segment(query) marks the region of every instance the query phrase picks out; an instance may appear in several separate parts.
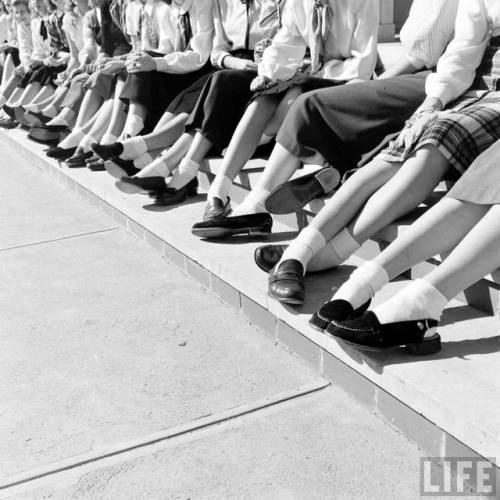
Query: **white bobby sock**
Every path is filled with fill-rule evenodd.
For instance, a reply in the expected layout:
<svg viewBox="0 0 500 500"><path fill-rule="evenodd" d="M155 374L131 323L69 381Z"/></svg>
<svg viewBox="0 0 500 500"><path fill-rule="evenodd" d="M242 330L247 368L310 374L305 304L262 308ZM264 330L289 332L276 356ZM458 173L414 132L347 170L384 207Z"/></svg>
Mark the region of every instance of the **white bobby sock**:
<svg viewBox="0 0 500 500"><path fill-rule="evenodd" d="M181 161L177 169L173 175L172 179L169 183L168 186L175 189L179 189L183 187L194 178L198 174L200 164L186 157L181 160Z"/></svg>
<svg viewBox="0 0 500 500"><path fill-rule="evenodd" d="M133 162L135 167L142 170L154 161L154 159L150 154L146 153L145 153L134 159Z"/></svg>
<svg viewBox="0 0 500 500"><path fill-rule="evenodd" d="M387 301L372 310L382 324L404 321L423 320L428 318L438 320L441 318L442 313L449 300L435 287L424 279L417 279L410 284Z"/></svg>
<svg viewBox="0 0 500 500"><path fill-rule="evenodd" d="M65 149L73 148L78 146L81 141L85 136L85 134L81 128L74 128L72 132L64 139L60 142L58 146Z"/></svg>
<svg viewBox="0 0 500 500"><path fill-rule="evenodd" d="M211 184L208 192L207 199L219 198L224 204L228 201L228 195L232 185L232 180L228 177L224 175L217 175Z"/></svg>
<svg viewBox="0 0 500 500"><path fill-rule="evenodd" d="M102 145L108 145L113 144L117 142L117 137L114 135L110 133L105 133L102 137L100 143Z"/></svg>
<svg viewBox="0 0 500 500"><path fill-rule="evenodd" d="M167 178L170 174L170 170L163 156L160 156L150 163L139 172L136 177L140 178L160 176Z"/></svg>
<svg viewBox="0 0 500 500"><path fill-rule="evenodd" d="M48 122L47 121L47 125L53 125L64 126L69 127L69 124L64 118L57 116L54 118Z"/></svg>
<svg viewBox="0 0 500 500"><path fill-rule="evenodd" d="M372 261L368 261L353 272L348 281L343 284L333 295L332 300L337 300L341 299L350 303L355 310L364 304L375 295L375 293L385 286L389 281L389 277L385 269L381 266Z"/></svg>
<svg viewBox="0 0 500 500"><path fill-rule="evenodd" d="M264 204L270 193L271 192L267 190L258 186L256 186L246 197L240 205L233 210L232 216L238 216L259 213L266 213L267 211L265 208Z"/></svg>
<svg viewBox="0 0 500 500"><path fill-rule="evenodd" d="M125 125L124 130L122 136L126 136L131 137L138 135L144 127L144 122L142 118L138 115L133 114L128 116Z"/></svg>
<svg viewBox="0 0 500 500"><path fill-rule="evenodd" d="M86 152L90 151L90 146L93 144L98 142L95 138L88 134L86 134L81 141L80 140L79 147L84 151L82 152Z"/></svg>
<svg viewBox="0 0 500 500"><path fill-rule="evenodd" d="M43 109L43 113L45 116L53 118L57 116L58 112L56 108L52 105L49 105Z"/></svg>
<svg viewBox="0 0 500 500"><path fill-rule="evenodd" d="M147 152L148 150L145 140L142 136L135 136L137 137L132 137L121 142L123 148L123 152L118 157L124 160L132 160Z"/></svg>
<svg viewBox="0 0 500 500"><path fill-rule="evenodd" d="M304 228L291 244L285 250L278 264L278 267L283 261L292 259L299 261L302 265L305 273L309 262L316 253L325 246L326 241L322 233L315 228L309 226Z"/></svg>
<svg viewBox="0 0 500 500"><path fill-rule="evenodd" d="M313 256L310 263L309 270L312 271L318 271L338 266L346 260L356 251L360 248L359 244L353 237L347 228L344 228L326 243L326 245L323 249Z"/></svg>

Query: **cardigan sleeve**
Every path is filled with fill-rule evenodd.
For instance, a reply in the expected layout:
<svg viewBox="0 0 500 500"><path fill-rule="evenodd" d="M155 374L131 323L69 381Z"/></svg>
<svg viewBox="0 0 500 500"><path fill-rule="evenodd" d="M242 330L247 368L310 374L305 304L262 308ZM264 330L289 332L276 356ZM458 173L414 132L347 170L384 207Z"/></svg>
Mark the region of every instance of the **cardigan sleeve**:
<svg viewBox="0 0 500 500"><path fill-rule="evenodd" d="M460 0L455 27L455 36L445 52L439 60L436 73L429 75L426 82L426 93L428 97L438 98L445 105L462 95L471 85L474 79L476 70L480 64L490 37L490 32L487 11L483 0Z"/></svg>
<svg viewBox="0 0 500 500"><path fill-rule="evenodd" d="M282 19L282 26L274 38L270 46L265 49L258 68L258 72L260 76L264 76L273 81L284 80L288 80L293 77L299 68L302 62L307 49L307 45L301 33L300 33L296 19L296 6L297 0L288 0L285 6Z"/></svg>
<svg viewBox="0 0 500 500"><path fill-rule="evenodd" d="M193 36L190 41L188 49L184 51L178 51L169 53L162 57L154 58L156 63L157 71L169 73L183 74L195 71L203 67L209 59L214 37L213 4L213 0L198 0L193 2L195 9L194 14L191 14L191 20L193 31Z"/></svg>

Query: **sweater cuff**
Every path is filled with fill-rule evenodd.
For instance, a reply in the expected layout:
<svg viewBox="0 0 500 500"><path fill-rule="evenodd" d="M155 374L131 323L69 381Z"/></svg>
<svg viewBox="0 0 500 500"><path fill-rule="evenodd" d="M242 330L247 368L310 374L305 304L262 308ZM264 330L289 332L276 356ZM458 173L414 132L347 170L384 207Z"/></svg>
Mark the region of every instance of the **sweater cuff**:
<svg viewBox="0 0 500 500"><path fill-rule="evenodd" d="M167 72L168 66L168 64L165 58L161 57L159 58L154 58L156 66L156 71L161 72Z"/></svg>

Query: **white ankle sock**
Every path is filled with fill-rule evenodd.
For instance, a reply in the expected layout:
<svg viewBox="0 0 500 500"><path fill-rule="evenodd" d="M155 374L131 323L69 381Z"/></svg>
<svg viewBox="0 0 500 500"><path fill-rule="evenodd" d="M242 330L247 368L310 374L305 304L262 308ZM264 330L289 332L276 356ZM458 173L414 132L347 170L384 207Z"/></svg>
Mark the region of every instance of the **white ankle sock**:
<svg viewBox="0 0 500 500"><path fill-rule="evenodd" d="M304 269L304 273L306 272L308 264L311 259L319 250L323 248L326 242L322 233L315 228L308 226L301 231L300 233L284 252L278 264L286 260L292 259L301 262Z"/></svg>
<svg viewBox="0 0 500 500"><path fill-rule="evenodd" d="M110 133L105 133L102 137L100 143L102 145L108 145L113 144L117 142L117 137L114 135Z"/></svg>
<svg viewBox="0 0 500 500"><path fill-rule="evenodd" d="M348 281L343 284L333 295L332 300L342 299L350 303L354 309L358 308L374 296L376 292L385 286L389 281L389 276L384 268L373 262L369 261L358 268L352 273Z"/></svg>
<svg viewBox="0 0 500 500"><path fill-rule="evenodd" d="M47 121L47 125L53 125L64 126L69 127L69 124L64 118L56 116L56 117L51 120L48 123Z"/></svg>
<svg viewBox="0 0 500 500"><path fill-rule="evenodd" d="M52 105L49 105L43 109L43 114L48 117L56 117L58 113L57 109Z"/></svg>
<svg viewBox="0 0 500 500"><path fill-rule="evenodd" d="M81 141L80 140L79 147L84 151L82 152L86 152L90 151L90 146L95 143L98 142L95 138L88 134L86 134Z"/></svg>
<svg viewBox="0 0 500 500"><path fill-rule="evenodd" d="M216 198L221 199L223 203L227 202L229 193L232 185L232 180L224 175L217 175L211 184L208 193L207 198L209 199Z"/></svg>
<svg viewBox="0 0 500 500"><path fill-rule="evenodd" d="M137 137L132 137L122 142L123 152L118 156L122 159L127 160L132 160L143 154L147 152L148 149L143 137L141 136L135 136Z"/></svg>
<svg viewBox="0 0 500 500"><path fill-rule="evenodd" d="M266 213L267 211L264 205L265 201L271 192L261 187L257 186L250 192L239 206L233 211L232 216L238 216L251 214L258 213Z"/></svg>
<svg viewBox="0 0 500 500"><path fill-rule="evenodd" d="M74 128L72 132L64 139L57 145L60 147L66 149L77 147L81 141L85 136L85 134L81 128Z"/></svg>
<svg viewBox="0 0 500 500"><path fill-rule="evenodd" d="M133 162L135 167L142 170L154 161L154 159L150 154L146 153L145 153L134 159Z"/></svg>
<svg viewBox="0 0 500 500"><path fill-rule="evenodd" d="M140 178L159 176L166 177L170 175L170 171L168 166L166 162L162 156L161 155L141 170L136 176Z"/></svg>
<svg viewBox="0 0 500 500"><path fill-rule="evenodd" d="M144 122L142 118L138 115L129 115L127 118L123 133L124 136L131 137L138 135L144 127Z"/></svg>
<svg viewBox="0 0 500 500"><path fill-rule="evenodd" d="M181 161L177 169L174 173L172 179L169 183L168 186L175 189L180 189L193 179L197 174L199 170L199 163L196 162L186 157L181 160Z"/></svg>
<svg viewBox="0 0 500 500"><path fill-rule="evenodd" d="M421 320L429 318L439 320L445 307L449 301L438 289L424 279L417 279L410 284L390 299L382 304L374 308L373 311L382 324L404 321Z"/></svg>

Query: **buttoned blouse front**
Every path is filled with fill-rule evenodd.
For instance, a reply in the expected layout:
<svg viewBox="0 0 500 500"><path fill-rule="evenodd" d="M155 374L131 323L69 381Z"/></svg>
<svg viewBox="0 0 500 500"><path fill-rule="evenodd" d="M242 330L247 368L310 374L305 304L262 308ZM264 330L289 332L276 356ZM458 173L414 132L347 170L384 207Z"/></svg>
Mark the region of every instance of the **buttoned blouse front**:
<svg viewBox="0 0 500 500"><path fill-rule="evenodd" d="M222 69L222 61L231 51L241 49L254 50L256 45L262 39L262 32L260 28L260 14L261 4L260 0L255 0L248 6L248 17L247 14L247 6L239 0L214 0L214 18L215 34L211 58L212 64ZM248 40L247 39L247 24L249 25Z"/></svg>
<svg viewBox="0 0 500 500"><path fill-rule="evenodd" d="M377 59L377 38L379 23L379 0L330 0L329 3L333 13L333 23L325 43L324 66L315 76L342 81L358 78L368 80L373 74ZM263 58L259 66L259 74L274 81L291 79L302 63L307 48L313 38L311 18L314 0L288 0L284 9L281 29L274 38L272 44L264 51Z"/></svg>
<svg viewBox="0 0 500 500"><path fill-rule="evenodd" d="M191 28L193 36L190 41L189 46L185 51L173 51L168 53L163 57L158 57L154 58L156 63L157 70L163 72L181 74L195 71L202 68L207 62L210 56L213 43L214 33L213 8L213 0L185 0L180 6L175 4L175 0L169 5L167 5L168 11L165 17L165 22L160 25L160 40L164 37L170 41L172 47L175 47L175 36L177 28L177 21L180 15L189 12Z"/></svg>
<svg viewBox="0 0 500 500"><path fill-rule="evenodd" d="M41 61L50 55L50 47L48 37L44 39L41 34L41 24L46 20L47 16L43 18L39 16L32 17L31 26L32 36L33 50L31 56L32 61Z"/></svg>
<svg viewBox="0 0 500 500"><path fill-rule="evenodd" d="M477 69L480 64L491 37L500 36L500 2L496 0L460 0L455 27L455 36L438 63L436 72L428 76L426 83L426 93L428 97L434 97L439 99L446 105L466 92L473 83Z"/></svg>

